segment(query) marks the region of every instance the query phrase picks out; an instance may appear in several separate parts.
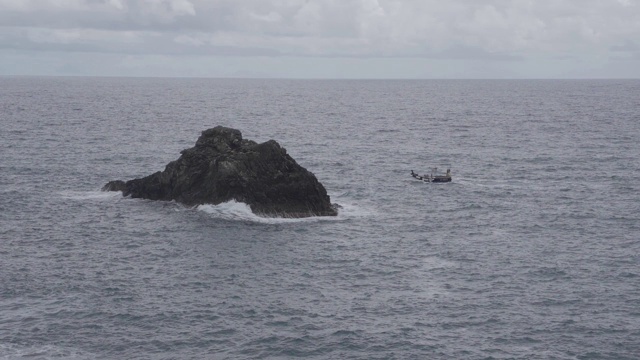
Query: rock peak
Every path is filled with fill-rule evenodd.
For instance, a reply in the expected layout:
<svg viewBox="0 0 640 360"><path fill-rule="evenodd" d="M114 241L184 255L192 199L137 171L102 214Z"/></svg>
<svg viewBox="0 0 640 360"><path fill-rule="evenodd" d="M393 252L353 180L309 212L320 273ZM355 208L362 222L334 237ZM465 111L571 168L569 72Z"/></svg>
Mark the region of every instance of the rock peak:
<svg viewBox="0 0 640 360"><path fill-rule="evenodd" d="M197 141L195 147L211 147L219 150L220 151L227 151L230 149L238 147L242 141L242 135L239 130L221 126L217 126L203 131Z"/></svg>

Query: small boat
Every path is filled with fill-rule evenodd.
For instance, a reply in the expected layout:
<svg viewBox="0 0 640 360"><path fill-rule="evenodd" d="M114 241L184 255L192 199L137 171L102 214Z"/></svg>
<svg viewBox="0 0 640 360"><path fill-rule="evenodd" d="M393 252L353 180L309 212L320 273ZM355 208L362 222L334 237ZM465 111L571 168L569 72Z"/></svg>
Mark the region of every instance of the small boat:
<svg viewBox="0 0 640 360"><path fill-rule="evenodd" d="M439 175L436 168L432 168L431 174L420 175L411 170L411 175L416 179L426 182L440 183L451 182L452 180L452 176L449 168L444 175Z"/></svg>

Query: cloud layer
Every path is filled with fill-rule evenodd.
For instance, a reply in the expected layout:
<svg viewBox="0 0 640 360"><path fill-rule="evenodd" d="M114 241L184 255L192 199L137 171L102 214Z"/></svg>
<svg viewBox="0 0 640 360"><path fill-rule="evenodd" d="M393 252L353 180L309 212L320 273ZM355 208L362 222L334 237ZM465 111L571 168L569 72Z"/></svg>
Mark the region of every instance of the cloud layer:
<svg viewBox="0 0 640 360"><path fill-rule="evenodd" d="M570 76L571 70L595 71L595 77L639 77L640 62L640 4L635 0L280 0L0 0L0 53L15 60L38 56L64 62L64 53L96 58L101 54L124 64L132 60L178 69L179 59L207 75L202 57L208 57L218 67L226 58L241 58L251 68L251 59L261 58L260 63L294 63L334 66L351 62L366 64L368 59L401 66L421 60L424 66L413 69L413 76L429 75L430 66L441 67L447 61L463 76L475 77L472 68L489 70L503 67L506 77L536 77L563 73ZM266 67L268 75L282 75L277 68ZM11 73L10 64L1 63L5 74ZM214 71L210 75L225 75Z"/></svg>

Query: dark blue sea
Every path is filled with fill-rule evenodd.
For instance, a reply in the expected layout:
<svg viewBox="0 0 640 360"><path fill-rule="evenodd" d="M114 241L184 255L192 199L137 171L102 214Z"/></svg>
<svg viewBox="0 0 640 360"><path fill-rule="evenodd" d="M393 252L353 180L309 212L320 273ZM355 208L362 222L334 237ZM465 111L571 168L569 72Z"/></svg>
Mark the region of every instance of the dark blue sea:
<svg viewBox="0 0 640 360"><path fill-rule="evenodd" d="M640 80L388 81L0 77L0 359L640 359ZM275 138L299 164L315 174L341 209L337 218L280 219L255 217L242 202L188 208L176 203L126 198L99 190L109 180L142 177L161 170L185 148L193 147L201 131L219 125L238 128L245 138L260 142ZM409 171L424 173L433 167L451 167L453 183L433 184L413 180Z"/></svg>

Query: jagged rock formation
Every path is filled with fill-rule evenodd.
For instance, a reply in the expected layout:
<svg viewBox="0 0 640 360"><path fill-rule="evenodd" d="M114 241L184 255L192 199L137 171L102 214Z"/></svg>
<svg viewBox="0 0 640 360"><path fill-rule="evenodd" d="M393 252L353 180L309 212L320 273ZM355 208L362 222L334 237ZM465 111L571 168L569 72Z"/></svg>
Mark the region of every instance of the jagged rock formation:
<svg viewBox="0 0 640 360"><path fill-rule="evenodd" d="M202 132L194 147L183 150L179 159L169 163L164 171L155 173L146 177L127 181L118 180L109 182L103 187L103 191L122 191L124 196L157 200L175 201L191 206L203 204L217 204L233 200L248 204L254 213L266 216L301 217L316 216L337 216L337 205L332 205L324 187L313 174L297 164L277 142L272 140L259 144L253 141L243 139L239 130L219 126Z"/></svg>

